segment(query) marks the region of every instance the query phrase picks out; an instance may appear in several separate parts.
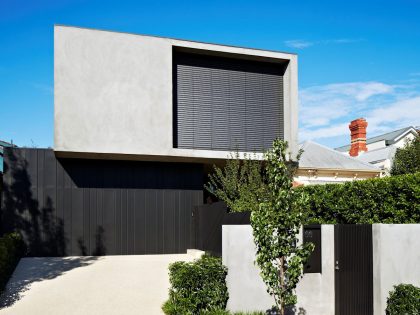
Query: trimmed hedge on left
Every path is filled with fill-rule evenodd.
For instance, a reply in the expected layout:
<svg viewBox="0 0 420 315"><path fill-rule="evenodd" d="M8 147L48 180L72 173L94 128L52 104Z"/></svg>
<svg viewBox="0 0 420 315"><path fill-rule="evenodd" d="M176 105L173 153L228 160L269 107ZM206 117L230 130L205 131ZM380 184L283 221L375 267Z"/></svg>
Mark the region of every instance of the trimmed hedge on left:
<svg viewBox="0 0 420 315"><path fill-rule="evenodd" d="M20 234L16 233L10 233L0 237L0 292L2 292L21 257L25 254L25 245Z"/></svg>

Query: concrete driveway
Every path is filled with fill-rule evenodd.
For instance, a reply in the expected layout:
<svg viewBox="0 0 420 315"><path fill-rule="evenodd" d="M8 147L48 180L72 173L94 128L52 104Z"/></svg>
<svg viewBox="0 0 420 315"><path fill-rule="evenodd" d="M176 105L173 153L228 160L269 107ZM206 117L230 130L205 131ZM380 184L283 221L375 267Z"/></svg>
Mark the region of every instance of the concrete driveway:
<svg viewBox="0 0 420 315"><path fill-rule="evenodd" d="M101 257L32 258L22 258L8 284L5 292L0 299L1 307L0 314L41 314L45 315L50 314L128 314L162 314L160 307L167 298L169 285L168 268L169 264L176 261L190 261L198 257L201 253L192 251L188 254L166 255L105 256Z"/></svg>

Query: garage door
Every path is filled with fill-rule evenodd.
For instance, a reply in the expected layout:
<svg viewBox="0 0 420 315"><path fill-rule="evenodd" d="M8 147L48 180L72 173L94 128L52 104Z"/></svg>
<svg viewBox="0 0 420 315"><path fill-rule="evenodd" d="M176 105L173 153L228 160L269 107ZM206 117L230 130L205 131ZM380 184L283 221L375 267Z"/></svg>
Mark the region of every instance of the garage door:
<svg viewBox="0 0 420 315"><path fill-rule="evenodd" d="M192 244L191 229L193 207L202 203L203 193L202 164L186 164L79 159L57 159L53 151L49 149L5 149L5 171L3 179L4 184L2 197L3 211L1 224L3 232L18 230L23 234L29 246L30 256L105 255L146 254L183 253Z"/></svg>

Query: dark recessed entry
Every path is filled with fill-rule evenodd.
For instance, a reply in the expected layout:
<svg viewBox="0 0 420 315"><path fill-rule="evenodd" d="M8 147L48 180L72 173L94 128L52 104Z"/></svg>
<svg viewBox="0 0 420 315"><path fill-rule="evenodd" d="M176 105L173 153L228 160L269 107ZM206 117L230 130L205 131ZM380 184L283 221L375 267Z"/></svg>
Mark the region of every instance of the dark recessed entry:
<svg viewBox="0 0 420 315"><path fill-rule="evenodd" d="M229 151L234 150L254 152L258 152L270 147L275 137L283 138L284 133L283 120L284 115L283 76L287 64L206 55L194 53L180 52L175 49L173 53L174 129L174 147L186 149L225 150Z"/></svg>
<svg viewBox="0 0 420 315"><path fill-rule="evenodd" d="M311 254L308 260L304 267L304 273L322 273L322 258L321 251L322 247L321 242L321 225L310 225L304 227L303 232L303 243L313 243L315 246L314 250Z"/></svg>

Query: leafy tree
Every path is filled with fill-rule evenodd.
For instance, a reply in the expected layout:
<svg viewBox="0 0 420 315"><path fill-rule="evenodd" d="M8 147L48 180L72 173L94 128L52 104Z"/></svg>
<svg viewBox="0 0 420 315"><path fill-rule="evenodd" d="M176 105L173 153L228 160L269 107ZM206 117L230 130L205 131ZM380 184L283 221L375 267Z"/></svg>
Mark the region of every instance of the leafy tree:
<svg viewBox="0 0 420 315"><path fill-rule="evenodd" d="M391 170L391 175L399 175L411 173L420 172L420 136L419 134L412 140L407 142L403 148L398 148L394 157L393 164Z"/></svg>
<svg viewBox="0 0 420 315"><path fill-rule="evenodd" d="M225 202L230 210L234 212L251 211L258 209L260 203L264 198L267 192L267 185L264 170L263 161L255 155L251 156L244 154L242 160L237 152L231 154L224 168L214 167L214 173L209 175L209 182L205 187L208 191L214 195L219 199Z"/></svg>
<svg viewBox="0 0 420 315"><path fill-rule="evenodd" d="M251 223L253 230L253 234L257 249L256 261L261 271L261 275L268 288L268 293L274 296L276 304L281 314L284 314L286 305L293 305L297 303L297 298L294 291L302 275L302 268L313 248L313 244L298 245L298 234L304 219L302 210L305 203L305 195L297 192L292 186L294 172L296 167L287 162L286 157L287 143L277 139L273 142L273 148L265 154L268 189L268 198L260 204L257 210L251 213Z"/></svg>
<svg viewBox="0 0 420 315"><path fill-rule="evenodd" d="M303 222L303 206L305 202L305 194L292 188L293 176L298 163L286 160L287 143L277 139L273 142L273 148L265 153L263 161L248 159L240 160L238 154L233 155L232 159L228 160L224 169L215 168L215 173L210 176L210 183L205 187L220 199L226 202L230 209L234 211L251 211L251 223L254 239L257 248L256 262L260 269L262 277L267 286L267 292L273 296L278 309L283 315L286 306L296 304L297 300L294 290L302 274L303 265L313 249L313 244L299 245L298 234Z"/></svg>

